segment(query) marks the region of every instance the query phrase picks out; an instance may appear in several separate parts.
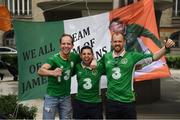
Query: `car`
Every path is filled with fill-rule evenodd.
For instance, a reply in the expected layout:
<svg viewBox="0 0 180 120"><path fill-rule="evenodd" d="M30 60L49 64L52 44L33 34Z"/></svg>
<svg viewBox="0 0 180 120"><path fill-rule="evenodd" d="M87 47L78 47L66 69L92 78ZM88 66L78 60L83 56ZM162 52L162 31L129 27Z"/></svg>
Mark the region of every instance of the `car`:
<svg viewBox="0 0 180 120"><path fill-rule="evenodd" d="M7 54L17 54L17 50L6 46L0 46L0 55Z"/></svg>

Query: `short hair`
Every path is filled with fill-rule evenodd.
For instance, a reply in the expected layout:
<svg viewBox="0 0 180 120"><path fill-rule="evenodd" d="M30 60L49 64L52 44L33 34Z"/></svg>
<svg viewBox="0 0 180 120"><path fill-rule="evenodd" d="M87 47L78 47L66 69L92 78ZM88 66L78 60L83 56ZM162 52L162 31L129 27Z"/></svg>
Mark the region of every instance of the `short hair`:
<svg viewBox="0 0 180 120"><path fill-rule="evenodd" d="M94 54L93 51L92 47L88 46L83 46L81 49L80 53L82 53L84 49L90 49L91 53Z"/></svg>
<svg viewBox="0 0 180 120"><path fill-rule="evenodd" d="M115 22L121 23L121 21L119 17L117 17L113 18L110 22L109 27L110 28L112 23Z"/></svg>
<svg viewBox="0 0 180 120"><path fill-rule="evenodd" d="M69 34L64 33L64 35L63 33L59 40L59 44L60 42L61 44L62 38L67 36L71 38L72 42L73 45L74 43L74 38Z"/></svg>

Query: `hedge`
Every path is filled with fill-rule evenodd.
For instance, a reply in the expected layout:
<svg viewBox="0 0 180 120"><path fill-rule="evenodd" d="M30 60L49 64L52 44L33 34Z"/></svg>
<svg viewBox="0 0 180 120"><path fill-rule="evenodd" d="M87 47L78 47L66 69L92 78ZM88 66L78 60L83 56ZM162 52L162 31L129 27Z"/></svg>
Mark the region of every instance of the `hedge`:
<svg viewBox="0 0 180 120"><path fill-rule="evenodd" d="M166 58L167 63L170 68L180 69L180 55L172 55L168 54L165 56Z"/></svg>
<svg viewBox="0 0 180 120"><path fill-rule="evenodd" d="M30 107L26 106L22 104L18 104L18 102L17 95L13 95L9 94L10 95L1 95L0 98L0 119L35 119L37 110L37 107L34 106ZM16 110L17 107L17 112Z"/></svg>

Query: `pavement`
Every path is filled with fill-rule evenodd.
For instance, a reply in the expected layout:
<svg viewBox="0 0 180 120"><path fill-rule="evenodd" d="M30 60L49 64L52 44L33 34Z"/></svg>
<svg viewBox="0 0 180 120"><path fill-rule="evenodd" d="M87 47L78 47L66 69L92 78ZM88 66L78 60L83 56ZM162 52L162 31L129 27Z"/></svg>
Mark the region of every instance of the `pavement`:
<svg viewBox="0 0 180 120"><path fill-rule="evenodd" d="M180 119L180 68L179 70L171 69L171 74L172 74L170 78L167 78L161 79L161 95L160 100L157 101L152 103L153 104L143 104L137 105L138 118L141 119Z"/></svg>
<svg viewBox="0 0 180 120"><path fill-rule="evenodd" d="M157 101L149 104L138 104L137 107L137 115L138 119L180 119L180 69L178 70L172 69L170 70L172 74L171 78L167 78L161 79L161 95L160 100ZM0 72L5 73L5 76L3 80L1 81L0 82L0 94L6 95L11 93L12 94L17 94L18 92L18 83L17 81L13 81L13 77L9 74L7 70L0 70ZM22 103L28 106L36 106L38 109L36 119L42 119L42 115L43 101L42 99L37 99L33 100L29 100L21 102Z"/></svg>

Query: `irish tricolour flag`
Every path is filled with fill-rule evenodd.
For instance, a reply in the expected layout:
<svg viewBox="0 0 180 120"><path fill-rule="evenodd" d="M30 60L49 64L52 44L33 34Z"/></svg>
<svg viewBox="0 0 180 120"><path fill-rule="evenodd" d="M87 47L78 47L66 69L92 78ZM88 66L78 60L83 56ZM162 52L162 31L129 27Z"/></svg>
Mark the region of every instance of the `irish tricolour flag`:
<svg viewBox="0 0 180 120"><path fill-rule="evenodd" d="M109 29L109 24L112 19L118 16L122 21L128 25L135 24L141 26L151 32L155 37L159 38L157 30L154 12L153 0L141 0L138 2L122 8L117 9L104 13L96 15L61 21L51 22L37 22L17 21L13 21L15 33L17 45L18 55L19 79L19 100L25 100L37 98L44 96L45 92L46 92L47 78L38 76L37 73L38 68L45 62L48 57L58 52L59 50L59 39L62 34L65 33L71 34L74 39L74 47L72 51L79 53L80 49L85 45L88 45L92 47L94 51L95 57L99 60L103 55L111 50L111 44L110 46L111 37L111 33ZM170 75L169 71L164 58L147 66L140 70L136 71L135 76L136 81L153 79L158 78L166 77ZM139 38L142 42L144 47L146 47L153 53L160 49L153 41L145 36L139 36Z"/></svg>

